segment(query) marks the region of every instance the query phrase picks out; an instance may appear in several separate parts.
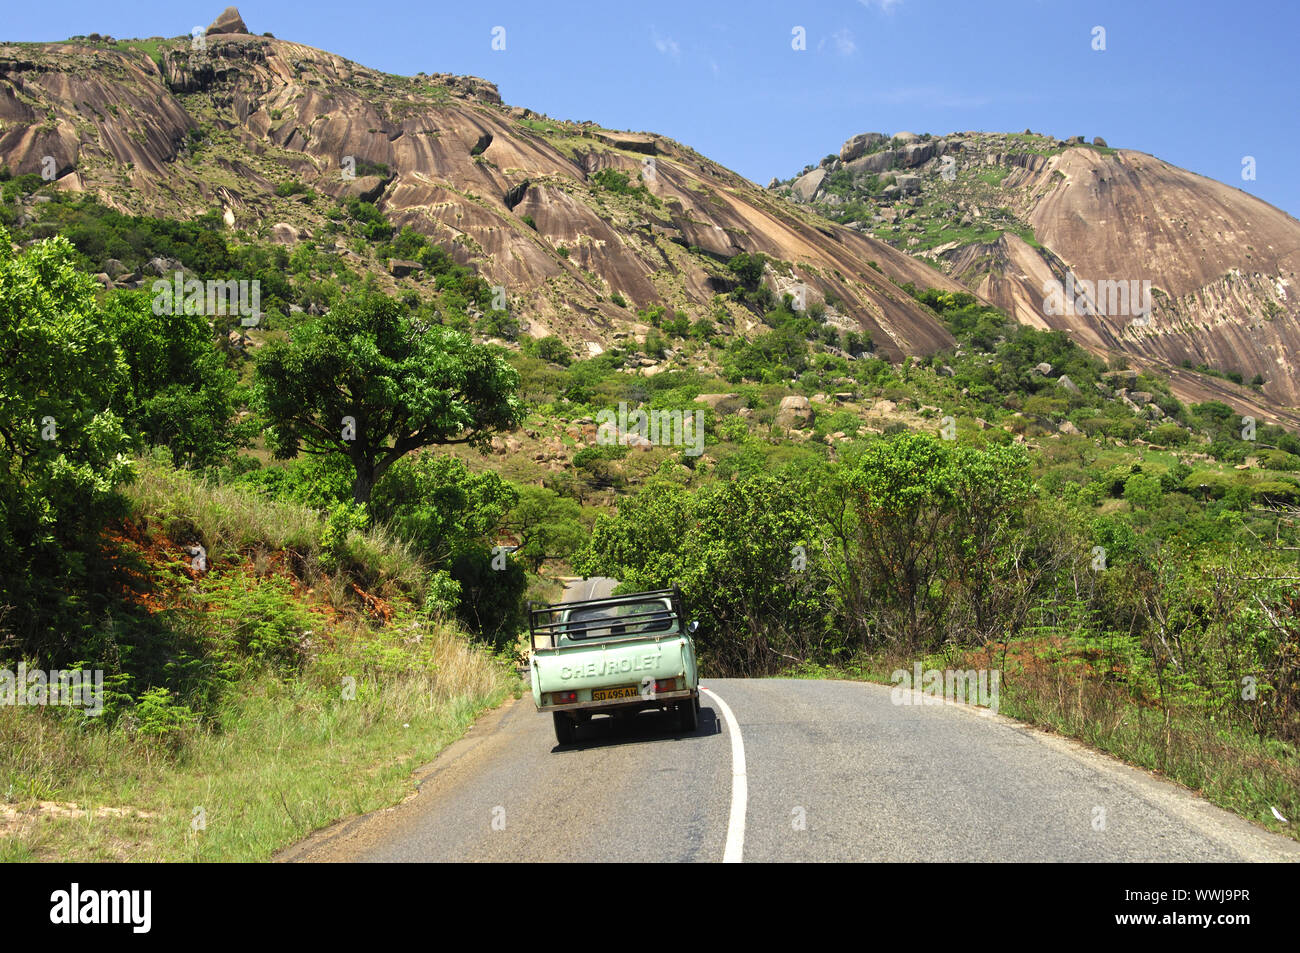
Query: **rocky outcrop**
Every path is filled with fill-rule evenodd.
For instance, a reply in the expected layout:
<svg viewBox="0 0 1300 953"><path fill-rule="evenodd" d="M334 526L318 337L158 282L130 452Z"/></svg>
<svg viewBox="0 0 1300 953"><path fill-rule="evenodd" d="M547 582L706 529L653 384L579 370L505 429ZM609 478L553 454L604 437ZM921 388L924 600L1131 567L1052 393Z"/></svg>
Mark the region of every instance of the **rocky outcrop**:
<svg viewBox="0 0 1300 953"><path fill-rule="evenodd" d="M870 151L876 146L886 141L886 137L882 133L870 132L854 136L843 144L839 153L840 160L846 163L858 158Z"/></svg>
<svg viewBox="0 0 1300 953"><path fill-rule="evenodd" d="M232 6L226 8L206 30L207 35L249 34L249 32L236 7Z"/></svg>
<svg viewBox="0 0 1300 953"><path fill-rule="evenodd" d="M1190 173L1141 152L1110 148L1102 137L1060 140L1027 132L1015 135L968 132L902 144L896 135L890 148L868 147L851 138L840 151L863 190L851 197L876 206L876 216L861 218L867 232L924 256L979 295L1031 326L1065 331L1077 342L1105 357L1121 351L1137 366L1155 368L1172 379L1176 395L1185 400L1222 399L1234 406L1263 405L1278 413L1300 406L1300 260L1300 222L1242 190ZM1134 307L1055 314L1044 306L1048 290L1069 273L1113 290L1118 282L1149 282L1152 309L1148 320ZM1190 372L1172 372L1185 362L1264 379L1263 394ZM927 247L921 237L936 220L944 230L974 229L999 236L971 243L968 234ZM868 174L895 174L895 185L867 192ZM840 212L823 194L811 202L828 216ZM777 195L793 188L777 184Z"/></svg>
<svg viewBox="0 0 1300 953"><path fill-rule="evenodd" d="M69 43L0 48L0 161L16 173L39 172L44 155L53 155L66 180L128 212L183 217L228 209L239 227L266 221L270 239L290 245L308 231L322 235L330 203L277 194L278 187L293 180L330 199L372 201L399 228L409 225L442 245L457 262L472 265L490 283L508 288L513 308L544 333L557 333L578 353L594 353L634 323L637 310L657 303L703 315L736 282L725 261L742 252L765 255L781 265L764 280L805 283L816 300L833 294L844 326L870 334L882 358L931 353L952 340L935 316L896 287L907 282L960 289L924 263L852 229L811 221L783 200L667 138L535 116L527 109L502 105L496 87L480 78L434 74L398 78L290 41L240 32L211 32L200 50L185 38L159 42L156 61L143 52ZM726 333L749 333L751 312L728 298ZM635 192L612 191L592 176L603 168L624 172ZM418 275L413 267L369 265L390 285ZM805 184L810 199L825 183L821 168ZM204 135L221 130L221 148L207 148ZM863 148L876 148L884 137L867 136ZM355 253L343 246L337 253L357 263Z"/></svg>

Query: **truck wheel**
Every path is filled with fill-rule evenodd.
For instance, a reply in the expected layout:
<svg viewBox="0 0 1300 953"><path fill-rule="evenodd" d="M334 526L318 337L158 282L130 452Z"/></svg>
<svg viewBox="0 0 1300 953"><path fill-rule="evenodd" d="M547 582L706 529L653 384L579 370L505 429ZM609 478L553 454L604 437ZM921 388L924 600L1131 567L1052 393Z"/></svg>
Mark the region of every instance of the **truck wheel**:
<svg viewBox="0 0 1300 953"><path fill-rule="evenodd" d="M680 728L686 732L694 732L698 729L699 715L699 703L698 698L692 698L678 704L677 709Z"/></svg>
<svg viewBox="0 0 1300 953"><path fill-rule="evenodd" d="M559 744L564 745L573 743L576 737L576 723L568 716L561 712L553 712L553 718L556 737Z"/></svg>

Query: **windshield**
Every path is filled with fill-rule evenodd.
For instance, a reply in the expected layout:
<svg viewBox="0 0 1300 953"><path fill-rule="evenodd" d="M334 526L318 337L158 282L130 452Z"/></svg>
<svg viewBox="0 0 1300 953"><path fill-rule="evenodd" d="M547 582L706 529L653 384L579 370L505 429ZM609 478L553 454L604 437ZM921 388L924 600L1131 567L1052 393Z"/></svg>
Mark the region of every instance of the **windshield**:
<svg viewBox="0 0 1300 953"><path fill-rule="evenodd" d="M656 599L629 603L570 610L561 633L566 640L603 640L654 634L670 634L677 631L677 623L668 600Z"/></svg>

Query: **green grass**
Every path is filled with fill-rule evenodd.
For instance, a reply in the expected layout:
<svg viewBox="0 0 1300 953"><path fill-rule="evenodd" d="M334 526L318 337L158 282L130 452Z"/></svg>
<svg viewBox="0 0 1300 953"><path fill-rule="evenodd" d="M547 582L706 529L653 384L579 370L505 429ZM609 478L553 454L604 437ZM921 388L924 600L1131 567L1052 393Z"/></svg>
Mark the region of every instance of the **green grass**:
<svg viewBox="0 0 1300 953"><path fill-rule="evenodd" d="M121 861L259 861L332 821L395 804L413 790L412 771L459 737L479 713L504 699L510 687L506 673L470 662L478 677L453 685L443 673L358 682L355 700L345 701L340 686L307 679L286 683L268 676L244 684L222 713L225 730L198 735L175 757L134 741L124 730L81 732L69 721L35 708L0 708L0 792L10 804L0 803L0 860ZM464 646L462 639L448 635L446 661L451 665ZM67 816L68 804L83 810L83 816Z"/></svg>
<svg viewBox="0 0 1300 953"><path fill-rule="evenodd" d="M114 49L124 52L138 51L143 53L155 62L161 71L163 67L163 54L165 46L170 48L176 41L159 38L123 40L117 42L113 45Z"/></svg>
<svg viewBox="0 0 1300 953"><path fill-rule="evenodd" d="M272 501L247 487L217 486L148 458L128 491L133 517L122 529L124 562L147 583L115 609L120 637L107 641L105 687L105 714L85 719L72 709L0 705L0 860L264 860L278 849L335 820L395 803L413 789L412 771L460 735L478 714L520 687L512 671L450 623L415 610L411 595L425 582L418 560L384 533L351 530L342 546L346 558L323 559L321 517L305 507ZM193 576L182 546L197 538L208 550L207 571ZM193 824L201 808L202 830Z"/></svg>

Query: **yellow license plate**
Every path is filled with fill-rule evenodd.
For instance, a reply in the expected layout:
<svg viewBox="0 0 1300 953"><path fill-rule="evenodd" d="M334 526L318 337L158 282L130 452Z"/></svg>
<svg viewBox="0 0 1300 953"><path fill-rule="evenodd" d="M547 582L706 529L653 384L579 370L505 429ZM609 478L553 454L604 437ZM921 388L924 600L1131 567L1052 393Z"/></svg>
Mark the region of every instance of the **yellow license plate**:
<svg viewBox="0 0 1300 953"><path fill-rule="evenodd" d="M617 688L594 690L592 696L592 701L600 701L639 697L640 691L638 686L628 686Z"/></svg>

